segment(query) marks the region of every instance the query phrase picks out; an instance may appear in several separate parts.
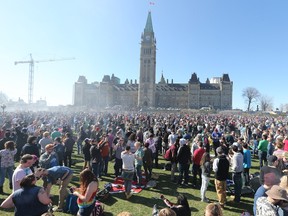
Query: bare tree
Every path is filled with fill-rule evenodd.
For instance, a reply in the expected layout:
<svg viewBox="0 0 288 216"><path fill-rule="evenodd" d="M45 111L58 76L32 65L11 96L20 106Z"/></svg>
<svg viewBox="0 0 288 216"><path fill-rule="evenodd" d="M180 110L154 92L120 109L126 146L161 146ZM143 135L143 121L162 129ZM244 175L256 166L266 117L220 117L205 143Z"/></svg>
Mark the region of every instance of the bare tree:
<svg viewBox="0 0 288 216"><path fill-rule="evenodd" d="M280 111L283 112L287 112L288 110L288 104L281 104L280 107Z"/></svg>
<svg viewBox="0 0 288 216"><path fill-rule="evenodd" d="M244 97L248 105L247 107L247 111L250 111L251 104L257 100L260 96L261 95L257 89L252 87L248 87L244 89L243 88L242 97Z"/></svg>
<svg viewBox="0 0 288 216"><path fill-rule="evenodd" d="M273 99L265 95L261 95L260 100L259 98L261 110L264 111L272 110L273 108Z"/></svg>

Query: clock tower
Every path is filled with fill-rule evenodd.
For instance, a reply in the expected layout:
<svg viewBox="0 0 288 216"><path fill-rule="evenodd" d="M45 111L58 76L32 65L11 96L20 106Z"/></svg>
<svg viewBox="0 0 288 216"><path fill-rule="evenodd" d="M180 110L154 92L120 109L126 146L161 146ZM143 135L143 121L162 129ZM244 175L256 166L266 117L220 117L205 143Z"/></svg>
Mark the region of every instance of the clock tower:
<svg viewBox="0 0 288 216"><path fill-rule="evenodd" d="M140 74L138 92L138 106L143 107L155 107L155 94L156 88L155 84L156 70L156 40L154 36L153 28L152 23L151 12L149 12L144 30L141 37L140 62Z"/></svg>

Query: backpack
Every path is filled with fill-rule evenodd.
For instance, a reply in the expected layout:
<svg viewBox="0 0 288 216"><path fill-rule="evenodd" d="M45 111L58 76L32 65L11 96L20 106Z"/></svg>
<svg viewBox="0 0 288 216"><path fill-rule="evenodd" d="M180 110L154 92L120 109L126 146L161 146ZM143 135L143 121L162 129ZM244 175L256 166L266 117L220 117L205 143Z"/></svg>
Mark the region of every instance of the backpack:
<svg viewBox="0 0 288 216"><path fill-rule="evenodd" d="M77 199L78 197L72 194L69 194L66 199L66 205L64 211L64 212L69 213L73 215L76 215L79 209L77 202Z"/></svg>
<svg viewBox="0 0 288 216"><path fill-rule="evenodd" d="M93 210L92 209L92 214L90 215L95 216L103 216L104 214L104 209L102 203L98 201L96 201L95 204L95 206Z"/></svg>
<svg viewBox="0 0 288 216"><path fill-rule="evenodd" d="M110 195L109 190L108 191L105 187L104 189L98 191L96 195L96 200L98 201L102 201L102 202L108 199Z"/></svg>
<svg viewBox="0 0 288 216"><path fill-rule="evenodd" d="M171 147L165 152L164 159L166 159L167 161L171 161L172 157L172 152Z"/></svg>

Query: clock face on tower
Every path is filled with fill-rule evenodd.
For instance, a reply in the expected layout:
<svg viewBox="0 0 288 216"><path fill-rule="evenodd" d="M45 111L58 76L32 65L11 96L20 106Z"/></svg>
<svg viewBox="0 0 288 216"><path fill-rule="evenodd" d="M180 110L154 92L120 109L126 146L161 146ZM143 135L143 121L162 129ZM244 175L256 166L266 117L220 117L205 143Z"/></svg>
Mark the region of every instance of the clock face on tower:
<svg viewBox="0 0 288 216"><path fill-rule="evenodd" d="M149 35L145 35L147 36L145 37L147 41L150 40L150 36Z"/></svg>

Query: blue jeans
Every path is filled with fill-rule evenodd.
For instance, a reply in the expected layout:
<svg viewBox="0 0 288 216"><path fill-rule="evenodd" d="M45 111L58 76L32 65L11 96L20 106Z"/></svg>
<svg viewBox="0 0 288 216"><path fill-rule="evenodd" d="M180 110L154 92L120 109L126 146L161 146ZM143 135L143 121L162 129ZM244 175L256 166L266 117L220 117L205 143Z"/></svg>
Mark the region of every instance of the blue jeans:
<svg viewBox="0 0 288 216"><path fill-rule="evenodd" d="M107 175L108 171L108 168L109 156L105 156L107 157L103 157L102 160L101 164L101 168L100 173L101 171L104 176Z"/></svg>
<svg viewBox="0 0 288 216"><path fill-rule="evenodd" d="M242 173L233 173L232 175L232 179L234 182L234 193L235 197L234 201L236 202L240 202L241 197L242 185Z"/></svg>
<svg viewBox="0 0 288 216"><path fill-rule="evenodd" d="M82 144L83 140L79 139L77 141L77 150L78 156L81 152L82 154Z"/></svg>
<svg viewBox="0 0 288 216"><path fill-rule="evenodd" d="M124 171L123 169L123 175L122 173L124 180L125 192L129 194L131 191L132 185L132 181L134 174L133 170L132 172L130 171Z"/></svg>
<svg viewBox="0 0 288 216"><path fill-rule="evenodd" d="M266 166L267 164L267 152L261 151L259 149L258 153L260 165L260 169L263 165L263 160L265 163Z"/></svg>
<svg viewBox="0 0 288 216"><path fill-rule="evenodd" d="M253 149L253 153L255 156L258 152L258 141L256 140L254 140L253 143L254 144Z"/></svg>
<svg viewBox="0 0 288 216"><path fill-rule="evenodd" d="M142 173L141 168L142 166L141 165L137 165L136 167L136 171L137 181L138 185L141 185L142 179Z"/></svg>
<svg viewBox="0 0 288 216"><path fill-rule="evenodd" d="M98 163L92 163L92 170L94 174L97 178L100 177L101 177L100 168L101 165L100 162L96 162Z"/></svg>
<svg viewBox="0 0 288 216"><path fill-rule="evenodd" d="M5 179L6 173L8 174L9 182L12 183L13 167L13 166L9 167L1 167L0 171L1 170L0 182L0 186L3 186Z"/></svg>

